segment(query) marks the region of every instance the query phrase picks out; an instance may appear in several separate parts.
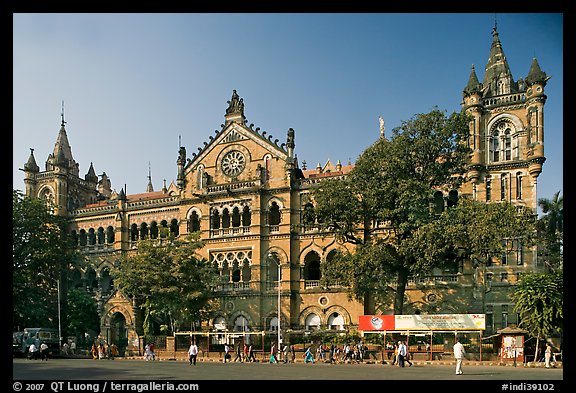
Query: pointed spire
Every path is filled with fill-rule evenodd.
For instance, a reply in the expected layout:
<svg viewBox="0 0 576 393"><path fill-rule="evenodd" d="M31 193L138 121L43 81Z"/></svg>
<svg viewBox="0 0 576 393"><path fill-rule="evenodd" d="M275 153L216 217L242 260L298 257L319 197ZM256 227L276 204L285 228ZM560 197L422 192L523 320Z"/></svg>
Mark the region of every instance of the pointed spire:
<svg viewBox="0 0 576 393"><path fill-rule="evenodd" d="M379 124L380 138L385 138L385 122L383 116L379 116Z"/></svg>
<svg viewBox="0 0 576 393"><path fill-rule="evenodd" d="M149 164L149 170L148 179L148 183L147 187L146 192L152 192L154 191L151 179L151 174L150 161Z"/></svg>
<svg viewBox="0 0 576 393"><path fill-rule="evenodd" d="M30 155L27 162L24 165L24 170L27 171L35 172L39 172L39 167L36 163L35 158L33 153L34 149L30 147Z"/></svg>
<svg viewBox="0 0 576 393"><path fill-rule="evenodd" d="M499 37L496 26L495 25L492 32L493 38L488 61L486 65L483 83L483 87L488 88L487 95L492 95L505 94L509 93L514 82ZM502 80L507 87L503 91L499 91L498 84Z"/></svg>
<svg viewBox="0 0 576 393"><path fill-rule="evenodd" d="M464 93L469 94L473 93L474 92L479 92L481 89L480 83L477 77L474 64L472 64L472 67L468 82L464 90Z"/></svg>
<svg viewBox="0 0 576 393"><path fill-rule="evenodd" d="M163 179L163 184L162 191L163 193L167 193L166 180L167 179Z"/></svg>
<svg viewBox="0 0 576 393"><path fill-rule="evenodd" d="M529 86L535 83L539 82L545 85L547 80L551 78L547 76L545 72L542 71L536 58L534 57L532 61L530 69L528 75L525 80Z"/></svg>
<svg viewBox="0 0 576 393"><path fill-rule="evenodd" d="M92 161L89 168L89 169L85 176L85 180L88 182L98 183L98 177L95 172Z"/></svg>

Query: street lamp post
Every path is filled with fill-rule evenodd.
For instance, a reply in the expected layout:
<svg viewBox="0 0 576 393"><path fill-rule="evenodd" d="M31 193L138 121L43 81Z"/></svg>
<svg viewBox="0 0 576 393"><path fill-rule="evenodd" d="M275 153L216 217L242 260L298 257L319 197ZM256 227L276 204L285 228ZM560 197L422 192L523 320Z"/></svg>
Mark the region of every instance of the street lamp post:
<svg viewBox="0 0 576 393"><path fill-rule="evenodd" d="M277 330L277 347L278 355L280 352L281 328L281 301L280 303L281 297L281 266L279 261L274 258L272 253L269 253L268 256L270 260L274 260L277 264L278 272L278 276L277 291L278 289L277 298L278 323Z"/></svg>
<svg viewBox="0 0 576 393"><path fill-rule="evenodd" d="M59 345L61 345L63 339L61 331L61 317L60 288L60 281L61 280L57 279L57 286L58 306L58 321L59 341Z"/></svg>

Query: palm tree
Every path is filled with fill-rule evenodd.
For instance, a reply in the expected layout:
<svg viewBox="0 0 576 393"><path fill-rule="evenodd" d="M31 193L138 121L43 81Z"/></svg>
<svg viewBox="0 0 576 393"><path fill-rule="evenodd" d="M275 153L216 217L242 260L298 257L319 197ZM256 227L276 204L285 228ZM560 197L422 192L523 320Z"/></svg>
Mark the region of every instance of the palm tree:
<svg viewBox="0 0 576 393"><path fill-rule="evenodd" d="M558 190L554 195L552 199L540 198L537 205L541 208L543 214L538 223L538 228L540 232L544 248L547 252L543 259L549 269L561 268L563 260L563 198Z"/></svg>

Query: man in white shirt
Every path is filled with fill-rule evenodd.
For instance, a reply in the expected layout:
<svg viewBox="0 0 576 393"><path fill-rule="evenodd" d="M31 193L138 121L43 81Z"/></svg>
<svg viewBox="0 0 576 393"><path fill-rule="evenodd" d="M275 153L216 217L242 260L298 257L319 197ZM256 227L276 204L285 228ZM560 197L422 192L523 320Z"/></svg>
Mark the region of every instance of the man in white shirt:
<svg viewBox="0 0 576 393"><path fill-rule="evenodd" d="M29 346L29 350L28 358L31 359L37 359L38 357L38 350L35 344L33 343Z"/></svg>
<svg viewBox="0 0 576 393"><path fill-rule="evenodd" d="M460 375L463 374L462 367L462 363L466 352L462 344L456 336L454 347L453 346L454 353L454 357L456 361L456 375Z"/></svg>
<svg viewBox="0 0 576 393"><path fill-rule="evenodd" d="M189 364L192 365L192 364L196 365L196 361L198 352L198 348L195 342L192 342L192 343L189 348L188 352L189 358Z"/></svg>
<svg viewBox="0 0 576 393"><path fill-rule="evenodd" d="M398 344L398 366L400 367L404 367L405 365L405 358L407 351L406 345L401 341L399 341Z"/></svg>

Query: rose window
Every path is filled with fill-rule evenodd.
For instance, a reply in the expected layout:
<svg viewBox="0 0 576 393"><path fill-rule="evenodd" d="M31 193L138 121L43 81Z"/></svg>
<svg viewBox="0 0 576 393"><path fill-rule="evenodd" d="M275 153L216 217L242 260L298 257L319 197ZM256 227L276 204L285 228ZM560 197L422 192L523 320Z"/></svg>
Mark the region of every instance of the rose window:
<svg viewBox="0 0 576 393"><path fill-rule="evenodd" d="M243 154L240 151L234 150L229 152L223 157L221 165L224 174L231 177L235 177L239 175L244 169L246 164L246 160Z"/></svg>

